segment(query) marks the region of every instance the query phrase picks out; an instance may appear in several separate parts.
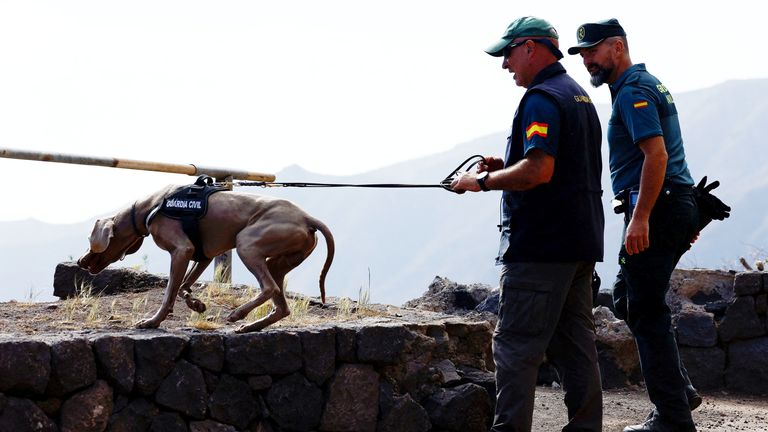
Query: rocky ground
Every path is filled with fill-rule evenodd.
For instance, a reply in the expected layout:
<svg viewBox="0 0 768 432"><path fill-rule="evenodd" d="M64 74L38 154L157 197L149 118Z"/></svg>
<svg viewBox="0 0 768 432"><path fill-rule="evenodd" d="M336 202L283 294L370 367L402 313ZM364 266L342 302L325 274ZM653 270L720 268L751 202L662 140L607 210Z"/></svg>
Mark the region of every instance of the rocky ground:
<svg viewBox="0 0 768 432"><path fill-rule="evenodd" d="M122 294L111 296L81 296L67 300L49 303L24 303L16 302L0 303L0 331L6 335L24 335L59 333L63 330L90 331L130 329L138 319L151 315L159 305L162 297L162 289L151 289L144 292ZM294 314L275 325L280 327L307 326L344 321L361 320L373 322L392 320L418 322L429 321L443 314L385 305L359 305L346 299L331 298L324 307L316 299L294 296L290 301ZM717 392L704 394L705 402L693 414L700 431L729 431L768 432L768 394L762 397L744 396ZM174 313L160 327L167 329L192 327L213 332L233 332L238 324L228 324L224 318L240 302L252 294L245 289L221 290L216 287L197 291L209 309L202 315L191 312L182 301L176 303ZM604 432L621 431L624 426L636 423L645 418L651 407L643 388L636 387L606 391L604 395ZM534 431L558 431L565 424L566 418L562 389L540 386L537 390L534 423Z"/></svg>
<svg viewBox="0 0 768 432"><path fill-rule="evenodd" d="M699 431L724 432L768 432L768 397L747 397L716 392L702 394L704 402L692 415ZM651 410L651 405L643 388L637 387L618 390L604 390L604 432L620 432L627 425L640 423ZM559 431L566 422L566 411L563 401L563 393L560 388L537 387L533 431Z"/></svg>

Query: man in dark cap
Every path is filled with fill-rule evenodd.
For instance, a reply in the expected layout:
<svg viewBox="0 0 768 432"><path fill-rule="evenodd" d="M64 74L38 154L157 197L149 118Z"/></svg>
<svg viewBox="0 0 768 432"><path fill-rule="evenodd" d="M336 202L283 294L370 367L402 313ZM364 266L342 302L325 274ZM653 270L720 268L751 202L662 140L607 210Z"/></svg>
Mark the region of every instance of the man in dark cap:
<svg viewBox="0 0 768 432"><path fill-rule="evenodd" d="M454 180L452 187L456 192L502 190L501 244L497 262L501 266L499 319L493 338L493 353L496 366L497 403L492 431L531 431L537 371L545 356L557 369L564 389L569 421L563 431L602 431L602 396L595 340L591 286L595 261L602 260L604 219L601 202L601 127L589 95L568 75L558 60L562 58L555 29L547 21L532 17L523 17L512 22L500 40L485 52L502 60L502 68L514 74L516 84L527 89L519 104L507 142L506 158L487 157L476 173L468 173Z"/></svg>
<svg viewBox="0 0 768 432"><path fill-rule="evenodd" d="M613 109L608 128L609 158L613 191L624 215L623 243L619 255L620 270L614 285L614 304L618 318L625 319L635 338L640 356L641 368L649 396L655 408L643 424L626 427L625 432L687 432L696 430L690 411L702 403L681 364L671 324L671 315L665 299L672 271L682 255L689 247L697 232L698 211L692 188L694 183L687 166L675 103L667 88L657 79L647 72L644 64L633 65L630 56L625 31L615 18L604 21L584 24L577 31L578 44L568 50L569 54L581 54L595 88L608 82L613 102Z"/></svg>

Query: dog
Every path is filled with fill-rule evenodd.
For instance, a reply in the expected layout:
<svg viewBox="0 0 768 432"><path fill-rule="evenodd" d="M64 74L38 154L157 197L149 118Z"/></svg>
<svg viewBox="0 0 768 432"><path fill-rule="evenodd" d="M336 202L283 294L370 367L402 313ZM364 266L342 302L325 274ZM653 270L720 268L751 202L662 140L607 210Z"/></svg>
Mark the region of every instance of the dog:
<svg viewBox="0 0 768 432"><path fill-rule="evenodd" d="M333 259L335 249L333 235L326 225L287 200L250 194L224 191L211 194L208 198L206 212L198 221L198 249L185 231L181 221L156 211L168 197L178 190L180 186L169 186L137 202L110 218L97 220L89 238L90 248L77 262L80 267L95 275L111 264L138 250L142 244L144 237L151 235L156 245L171 255L170 271L161 306L154 315L135 324L136 328L157 328L172 310L176 298L180 291L188 306L199 312L205 311L205 305L191 296L191 287L210 263L214 257L234 248L247 269L255 276L261 287L259 294L230 313L226 320L233 322L243 319L253 309L271 299L274 307L268 315L256 321L245 324L234 330L239 333L258 331L291 314L283 290L285 275L304 261L317 246L316 230L324 236L327 248L326 260L320 274L321 301L325 304L325 280Z"/></svg>

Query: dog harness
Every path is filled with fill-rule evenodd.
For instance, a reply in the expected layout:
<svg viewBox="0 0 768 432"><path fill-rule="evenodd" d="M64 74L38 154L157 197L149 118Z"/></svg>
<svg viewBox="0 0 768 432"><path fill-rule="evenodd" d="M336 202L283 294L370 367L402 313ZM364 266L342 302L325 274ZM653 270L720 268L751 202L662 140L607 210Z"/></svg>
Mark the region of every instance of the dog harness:
<svg viewBox="0 0 768 432"><path fill-rule="evenodd" d="M199 229L199 220L207 214L208 200L211 195L217 192L230 190L225 187L215 185L212 177L203 174L192 184L179 187L164 198L161 204L151 210L146 219L147 228L158 213L170 218L181 221L183 230L194 246L193 260L197 262L211 259L205 256Z"/></svg>

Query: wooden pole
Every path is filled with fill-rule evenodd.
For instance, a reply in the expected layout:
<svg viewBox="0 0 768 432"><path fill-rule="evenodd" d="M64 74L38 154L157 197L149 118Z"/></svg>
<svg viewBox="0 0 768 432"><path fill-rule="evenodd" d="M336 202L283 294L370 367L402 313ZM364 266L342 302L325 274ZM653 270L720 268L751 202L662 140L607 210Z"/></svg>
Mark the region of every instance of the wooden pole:
<svg viewBox="0 0 768 432"><path fill-rule="evenodd" d="M206 167L192 164L186 165L126 159L104 158L58 153L46 153L4 148L0 148L0 157L4 158L96 166L171 173L184 174L194 176L205 174L228 183L228 187L231 191L233 179L269 182L275 181L276 175L223 168ZM215 258L214 265L217 282L231 283L232 255L230 250Z"/></svg>
<svg viewBox="0 0 768 432"><path fill-rule="evenodd" d="M214 282L229 284L232 284L232 250L227 250L227 251L214 258ZM233 180L233 176L227 176L224 180L228 183L226 187L231 191L233 188L232 182Z"/></svg>
<svg viewBox="0 0 768 432"><path fill-rule="evenodd" d="M237 170L226 168L208 167L192 164L176 164L126 159L104 158L58 153L46 153L4 148L0 148L0 157L14 159L86 165L139 170L183 174L194 176L206 174L217 179L222 179L228 177L235 179L257 181L271 182L275 181L275 174L270 174Z"/></svg>

